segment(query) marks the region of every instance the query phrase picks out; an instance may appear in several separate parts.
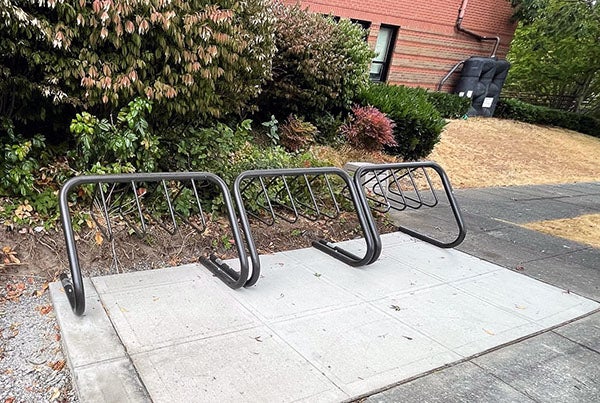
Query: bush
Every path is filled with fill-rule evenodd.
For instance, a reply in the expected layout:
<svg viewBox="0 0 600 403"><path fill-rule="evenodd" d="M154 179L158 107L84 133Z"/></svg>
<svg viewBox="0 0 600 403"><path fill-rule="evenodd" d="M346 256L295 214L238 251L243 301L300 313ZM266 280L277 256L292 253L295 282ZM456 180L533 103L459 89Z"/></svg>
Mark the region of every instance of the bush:
<svg viewBox="0 0 600 403"><path fill-rule="evenodd" d="M349 109L356 95L368 85L369 79L368 72L373 53L364 39L364 29L346 19L336 23L332 18L302 10L299 5L289 6L277 2L274 6L274 13L277 18L275 29L275 42L277 50L273 60L273 78L268 81L260 98L261 109L268 115L273 112L286 115L293 113L304 116L310 119L327 111L336 112Z"/></svg>
<svg viewBox="0 0 600 403"><path fill-rule="evenodd" d="M341 112L335 115L330 112L325 112L318 116L315 116L312 120L319 132L316 134L315 139L318 144L325 145L336 146L345 142L344 137L340 134L339 130L344 122Z"/></svg>
<svg viewBox="0 0 600 403"><path fill-rule="evenodd" d="M294 152L306 149L311 144L315 142L315 136L317 135L318 131L314 125L299 118L294 115L290 115L284 123L284 124L280 126L280 143L287 151Z"/></svg>
<svg viewBox="0 0 600 403"><path fill-rule="evenodd" d="M145 115L153 110L150 101L138 98L120 110L114 123L105 118L101 120L87 112L76 115L71 124L70 129L77 141L77 151L71 155L75 165L80 171L95 173L114 173L140 171L145 172L154 172L158 167L158 161L160 157L159 137L151 133Z"/></svg>
<svg viewBox="0 0 600 403"><path fill-rule="evenodd" d="M395 122L394 136L397 146L389 146L385 147L386 152L400 157L406 160L416 160L427 156L440 139L440 134L446 123L434 106L429 102L426 89L412 88L400 86L392 86L384 84L372 85L360 95L361 104L374 106Z"/></svg>
<svg viewBox="0 0 600 403"><path fill-rule="evenodd" d="M341 126L340 131L346 138L350 144L371 151L378 151L382 150L384 146L398 146L393 135L393 129L396 125L383 113L376 108L371 106L364 107L356 106L352 108L352 114L344 125Z"/></svg>
<svg viewBox="0 0 600 403"><path fill-rule="evenodd" d="M600 120L592 117L571 112L563 111L529 104L516 99L507 98L499 100L495 113L496 117L516 120L529 123L556 126L577 131L600 138Z"/></svg>
<svg viewBox="0 0 600 403"><path fill-rule="evenodd" d="M471 98L461 97L455 94L440 92L427 92L427 98L435 107L443 118L454 119L460 118L467 114L467 112L471 104Z"/></svg>
<svg viewBox="0 0 600 403"><path fill-rule="evenodd" d="M152 117L159 123L168 124L172 119L185 120L221 116L252 108L263 81L269 77L274 47L272 29L274 21L269 0L251 0L240 2L234 0L152 1L125 0L121 1L72 1L42 0L38 1L4 2L0 5L0 35L0 76L7 84L1 86L22 92L1 92L0 105L12 104L14 96L26 98L17 100L16 105L27 105L30 97L40 93L57 103L68 103L102 117L137 97L153 100L155 112ZM12 114L29 113L25 110L13 110Z"/></svg>

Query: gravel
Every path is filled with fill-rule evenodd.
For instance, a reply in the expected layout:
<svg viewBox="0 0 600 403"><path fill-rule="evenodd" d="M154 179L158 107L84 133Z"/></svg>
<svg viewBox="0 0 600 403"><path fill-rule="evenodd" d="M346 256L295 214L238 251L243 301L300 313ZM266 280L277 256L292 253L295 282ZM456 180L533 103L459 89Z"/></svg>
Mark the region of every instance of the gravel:
<svg viewBox="0 0 600 403"><path fill-rule="evenodd" d="M61 347L60 333L47 289L47 284L32 277L12 277L8 281L0 275L0 403L33 402L79 402L72 385L72 379Z"/></svg>

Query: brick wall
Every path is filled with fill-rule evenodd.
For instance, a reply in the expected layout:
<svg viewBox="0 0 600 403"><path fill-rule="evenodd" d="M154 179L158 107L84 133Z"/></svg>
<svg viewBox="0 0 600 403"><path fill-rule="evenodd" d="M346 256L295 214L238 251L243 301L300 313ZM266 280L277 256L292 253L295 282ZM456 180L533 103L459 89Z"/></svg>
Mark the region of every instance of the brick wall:
<svg viewBox="0 0 600 403"><path fill-rule="evenodd" d="M369 42L373 47L381 24L393 25L399 28L388 76L388 82L398 84L435 89L440 81L456 63L471 56L490 56L494 44L493 40L480 42L475 38L455 30L455 23L463 0L430 0L426 1L404 0L302 0L301 5L315 12L362 20L372 21ZM499 36L501 40L497 55L500 59L506 57L516 26L510 20L513 11L508 0L469 0L462 24L463 28L483 36ZM455 73L442 89L448 91L452 89L459 75ZM297 0L283 0L287 3L296 4Z"/></svg>

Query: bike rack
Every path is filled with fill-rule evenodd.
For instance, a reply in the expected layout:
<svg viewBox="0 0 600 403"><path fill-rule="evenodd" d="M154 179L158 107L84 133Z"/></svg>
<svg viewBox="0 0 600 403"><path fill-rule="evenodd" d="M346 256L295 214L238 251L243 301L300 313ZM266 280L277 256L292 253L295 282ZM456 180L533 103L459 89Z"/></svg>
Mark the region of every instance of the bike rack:
<svg viewBox="0 0 600 403"><path fill-rule="evenodd" d="M323 239L312 241L314 247L351 266L360 266L370 264L378 258L381 252L381 242L369 211L364 209L366 202L361 200L362 195L355 187L349 175L341 169L329 167L303 168L256 170L245 171L236 178L234 185L234 196L240 212L240 219L244 228L250 228L249 215L268 226L274 225L278 219L291 223L296 222L301 216L314 222L323 217L334 218L340 214L342 198L338 193L345 192L349 194L345 197L351 200L363 233L367 248L364 257L357 256ZM252 274L246 286L255 284L260 274L260 263L257 258L253 263ZM250 251L257 250L249 230L246 237ZM344 186L340 188L335 186L334 177L342 180ZM247 208L250 200L254 206Z"/></svg>
<svg viewBox="0 0 600 403"><path fill-rule="evenodd" d="M182 172L180 173L142 173L82 176L71 178L61 188L59 196L59 204L70 269L71 277L63 273L60 277L66 295L75 314L82 315L85 310L85 293L69 208L69 192L84 185L94 185L90 216L103 236L112 241L114 236L110 215L116 215L129 225L139 237L145 237L149 223L156 223L171 234L175 234L179 228L178 219L200 232L204 230L206 223L201 203L201 191L220 191L227 209L227 214L240 263L240 270L237 272L212 253L209 257L201 257L200 261L217 277L233 289L247 285L251 270L248 261L243 234L249 237L249 231L242 220L240 228L230 192L224 181L214 174L203 172ZM178 199L192 214L187 217L179 212L177 206ZM180 199L184 188L193 201L189 203ZM257 252L251 248L249 251L252 262L258 261ZM164 222L157 212L169 217L170 222ZM158 211L163 204L166 200L166 211ZM100 215L94 212L100 210ZM133 214L135 220L130 219Z"/></svg>
<svg viewBox="0 0 600 403"><path fill-rule="evenodd" d="M399 226L398 230L414 237L442 248L451 248L460 244L466 236L466 231L460 209L455 199L450 182L444 170L437 163L427 161L425 162L415 162L384 164L377 164L361 165L354 173L354 185L361 190L365 211L370 209L384 213L391 210L400 211L408 209L418 210L423 207L434 207L438 205L439 199L428 172L432 171L438 174L454 217L458 231L456 238L449 242L444 242L403 226Z"/></svg>

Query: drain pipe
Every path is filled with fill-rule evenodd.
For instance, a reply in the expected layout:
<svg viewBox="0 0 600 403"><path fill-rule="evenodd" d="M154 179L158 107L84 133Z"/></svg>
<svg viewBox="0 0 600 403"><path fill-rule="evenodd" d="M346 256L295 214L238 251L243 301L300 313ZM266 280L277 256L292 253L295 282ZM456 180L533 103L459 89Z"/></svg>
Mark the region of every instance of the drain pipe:
<svg viewBox="0 0 600 403"><path fill-rule="evenodd" d="M476 38L480 41L495 41L495 43L490 57L495 57L498 48L500 43L500 36L491 37L483 36L461 27L462 23L466 10L467 5L469 0L463 0L462 4L459 10L458 15L456 22L456 29L460 32L462 32Z"/></svg>

